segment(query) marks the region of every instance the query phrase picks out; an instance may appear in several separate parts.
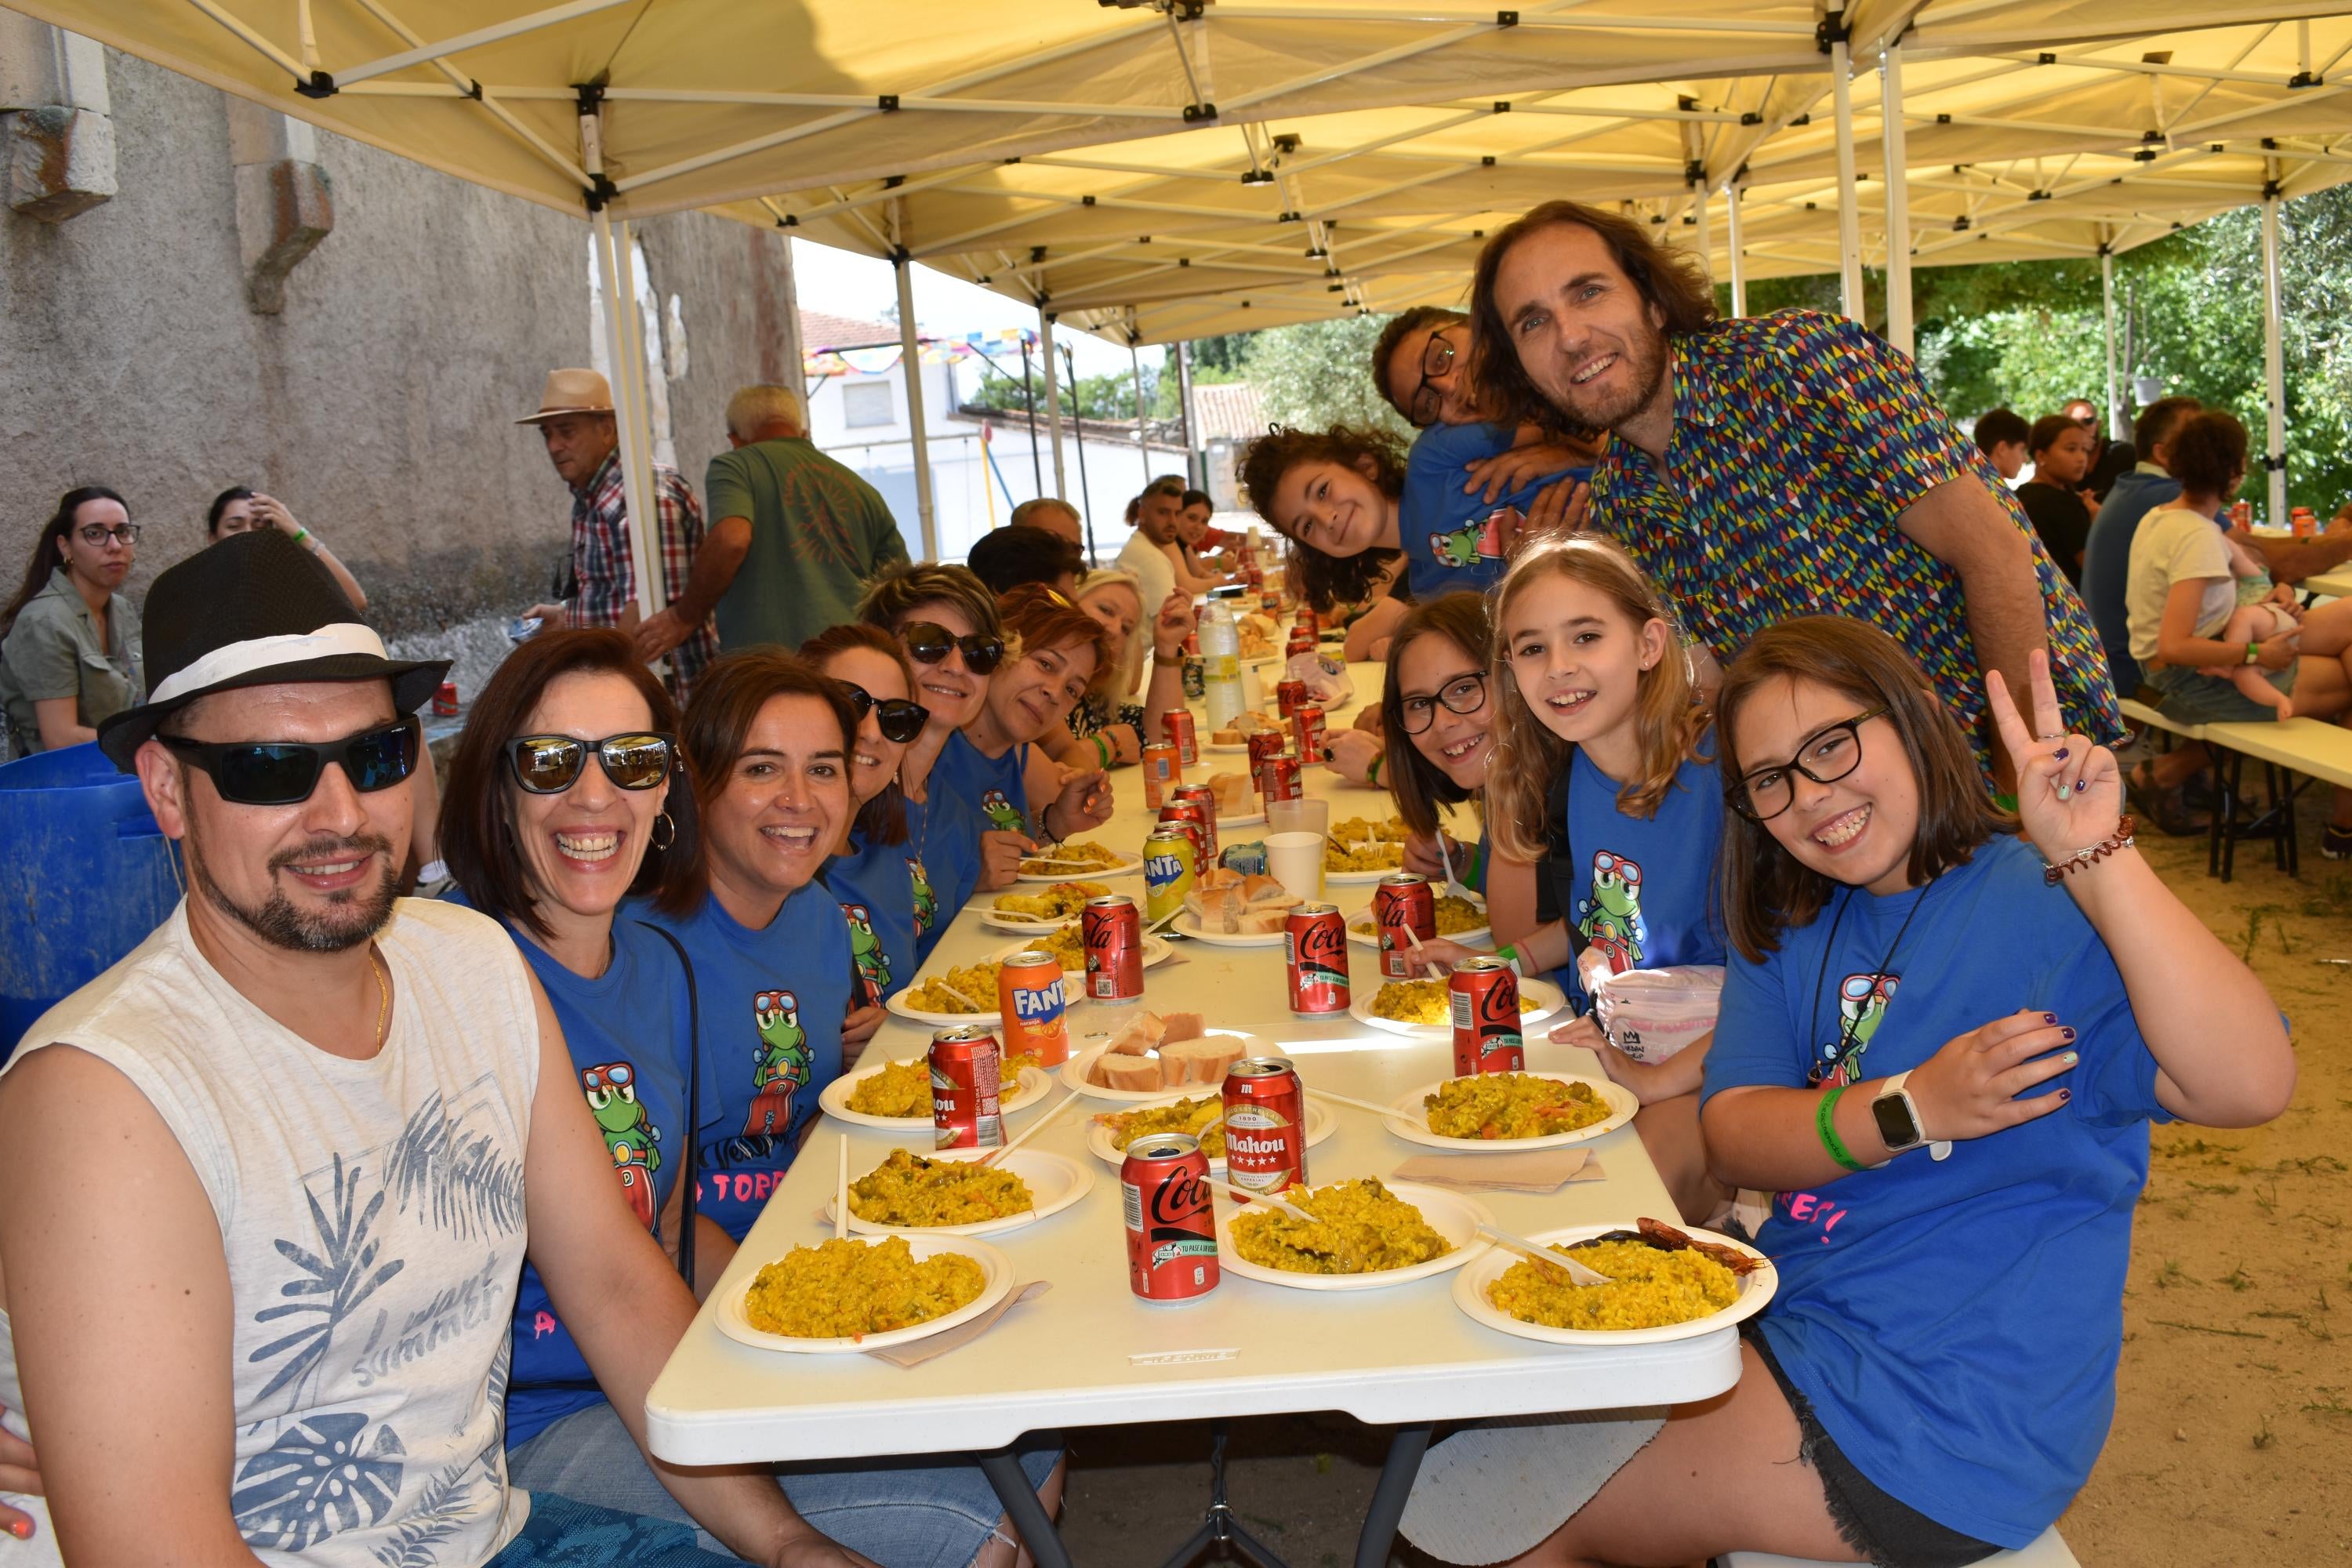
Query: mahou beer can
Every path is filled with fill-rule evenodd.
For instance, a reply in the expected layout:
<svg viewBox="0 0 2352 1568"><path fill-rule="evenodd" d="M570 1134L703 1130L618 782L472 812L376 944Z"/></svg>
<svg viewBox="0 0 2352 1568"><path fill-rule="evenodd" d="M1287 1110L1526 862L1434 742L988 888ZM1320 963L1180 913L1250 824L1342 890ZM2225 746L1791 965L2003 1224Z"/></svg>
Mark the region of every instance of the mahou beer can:
<svg viewBox="0 0 2352 1568"><path fill-rule="evenodd" d="M1171 802L1162 807L1160 817L1153 829L1153 835L1178 834L1184 837L1188 845L1190 867L1196 880L1204 876L1213 864L1207 853L1205 834L1201 824L1181 808L1181 803Z"/></svg>
<svg viewBox="0 0 2352 1568"><path fill-rule="evenodd" d="M1156 826L1142 847L1147 890L1146 919L1154 925L1172 916L1183 907L1184 900L1196 885L1193 859L1195 846L1191 837L1162 824Z"/></svg>
<svg viewBox="0 0 2352 1568"><path fill-rule="evenodd" d="M1162 742L1148 744L1141 749L1141 769L1145 799L1148 807L1156 810L1163 804L1167 792L1181 781L1181 754L1175 744Z"/></svg>
<svg viewBox="0 0 2352 1568"><path fill-rule="evenodd" d="M1285 679L1278 682L1276 688L1277 712L1280 719L1286 721L1294 719L1297 708L1307 700L1307 685L1303 679Z"/></svg>
<svg viewBox="0 0 2352 1568"><path fill-rule="evenodd" d="M1178 1302L1198 1299L1216 1288L1220 1275L1207 1159L1192 1135L1171 1133L1139 1136L1129 1144L1119 1173L1131 1289L1136 1298L1153 1302Z"/></svg>
<svg viewBox="0 0 2352 1568"><path fill-rule="evenodd" d="M942 1029L935 1033L929 1057L936 1145L940 1148L995 1147L1003 1142L1000 1102L1001 1048L994 1034L983 1026L964 1026Z"/></svg>
<svg viewBox="0 0 2352 1568"><path fill-rule="evenodd" d="M1285 941L1290 1007L1296 1016L1318 1018L1349 1012L1351 1000L1349 974L1345 921L1334 905L1328 903L1304 903L1291 910L1286 923Z"/></svg>
<svg viewBox="0 0 2352 1568"><path fill-rule="evenodd" d="M1412 978L1413 936L1425 942L1435 939L1434 895L1426 879L1412 872L1394 872L1381 879L1374 892L1373 911L1378 932L1383 975L1391 979L1404 980Z"/></svg>
<svg viewBox="0 0 2352 1568"><path fill-rule="evenodd" d="M1483 955L1467 959L1454 967L1449 980L1455 1077L1523 1071L1525 1065L1517 978L1506 960Z"/></svg>
<svg viewBox="0 0 2352 1568"><path fill-rule="evenodd" d="M1287 749L1278 755L1268 758L1258 769L1257 779L1262 799L1268 805L1278 802L1298 800L1303 793L1302 765L1296 752Z"/></svg>
<svg viewBox="0 0 2352 1568"><path fill-rule="evenodd" d="M1043 949L1027 949L1010 957L1001 965L998 988L1007 1057L1034 1057L1043 1067L1055 1068L1067 1059L1069 1047L1064 973L1059 957Z"/></svg>
<svg viewBox="0 0 2352 1568"><path fill-rule="evenodd" d="M1325 761L1327 723L1324 709L1311 702L1302 702L1295 708L1292 718L1297 750L1302 764Z"/></svg>
<svg viewBox="0 0 2352 1568"><path fill-rule="evenodd" d="M1088 995L1097 1000L1125 1001L1139 998L1143 992L1141 921L1133 900L1126 895L1115 894L1089 899L1082 910L1082 939L1086 950Z"/></svg>
<svg viewBox="0 0 2352 1568"><path fill-rule="evenodd" d="M1171 792L1171 798L1175 801L1189 803L1198 807L1202 815L1202 824L1209 837L1208 851L1213 861L1218 850L1216 826L1219 811L1217 798L1213 788L1205 784L1187 784L1180 785Z"/></svg>
<svg viewBox="0 0 2352 1568"><path fill-rule="evenodd" d="M1305 1109L1300 1079L1287 1058L1244 1058L1230 1067L1223 1084L1228 1184L1257 1193L1278 1195L1292 1185L1306 1184Z"/></svg>
<svg viewBox="0 0 2352 1568"><path fill-rule="evenodd" d="M1189 710L1176 708L1163 714L1162 722L1166 739L1177 748L1180 768L1197 765L1199 760L1194 718Z"/></svg>

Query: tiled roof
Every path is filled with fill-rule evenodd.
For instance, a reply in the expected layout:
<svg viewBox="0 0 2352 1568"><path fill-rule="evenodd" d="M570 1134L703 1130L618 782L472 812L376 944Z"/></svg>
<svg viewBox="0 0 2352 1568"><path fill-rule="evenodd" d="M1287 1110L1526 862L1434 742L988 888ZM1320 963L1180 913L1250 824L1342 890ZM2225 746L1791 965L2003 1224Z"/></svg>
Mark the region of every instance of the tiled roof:
<svg viewBox="0 0 2352 1568"><path fill-rule="evenodd" d="M1197 427L1193 433L1196 445L1213 439L1249 439L1265 434L1266 423L1256 387L1246 382L1206 384L1196 382L1192 389Z"/></svg>
<svg viewBox="0 0 2352 1568"><path fill-rule="evenodd" d="M899 329L890 323L803 309L798 312L804 352L813 353L827 348L856 348L899 343Z"/></svg>

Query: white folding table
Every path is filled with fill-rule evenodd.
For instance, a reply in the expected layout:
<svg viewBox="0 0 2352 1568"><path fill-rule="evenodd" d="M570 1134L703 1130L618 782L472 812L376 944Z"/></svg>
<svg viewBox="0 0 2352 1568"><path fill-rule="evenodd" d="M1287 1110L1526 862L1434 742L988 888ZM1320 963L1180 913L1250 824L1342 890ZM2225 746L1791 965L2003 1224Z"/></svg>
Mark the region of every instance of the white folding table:
<svg viewBox="0 0 2352 1568"><path fill-rule="evenodd" d="M1067 1154L1096 1169L1094 1188L1071 1209L989 1239L1013 1258L1022 1281L1049 1280L1051 1291L1014 1309L974 1343L906 1370L871 1356L779 1354L740 1345L719 1332L706 1304L647 1398L651 1447L663 1459L692 1466L968 1451L981 1459L1042 1565L1069 1562L1006 1446L1034 1430L1331 1410L1397 1429L1359 1549L1359 1565L1382 1565L1433 1424L1531 1413L1652 1406L1712 1397L1737 1382L1740 1354L1731 1328L1660 1345L1566 1350L1506 1335L1471 1321L1453 1302L1451 1273L1391 1289L1331 1293L1272 1286L1229 1275L1211 1295L1187 1304L1147 1305L1129 1293L1117 1170L1087 1151L1087 1107L1070 1110L1029 1145ZM1380 1103L1451 1073L1450 1045L1403 1039L1354 1022L1297 1019L1287 1009L1281 947L1233 948L1182 942L1180 962L1146 971L1145 1005L1203 1012L1210 1026L1253 1031L1295 1061L1306 1084ZM1520 1232L1675 1214L1670 1199L1630 1125L1591 1144L1607 1179L1570 1184L1552 1194L1478 1193L1502 1226ZM819 1216L834 1183L833 1137L848 1131L854 1172L869 1169L907 1139L825 1119L754 1226L711 1300L721 1300L763 1263L830 1233ZM1423 1149L1396 1137L1370 1114L1334 1106L1338 1131L1307 1154L1311 1180L1381 1175ZM982 926L968 907L940 943L924 973L977 961L1015 939ZM1125 772L1112 822L1087 837L1131 852L1149 823L1137 774ZM1388 816L1388 797L1312 769L1307 791L1330 801L1334 818ZM865 1059L918 1057L928 1048L929 1029L891 1017L871 1042ZM1598 1075L1590 1052L1553 1044L1529 1030L1529 1068ZM1075 1048L1126 1006L1086 1003L1069 1014ZM1371 950L1350 943L1350 966L1360 994L1379 984ZM1370 887L1330 888L1343 912L1370 903ZM1359 692L1377 694L1379 666L1352 667ZM1066 1094L1057 1082L1051 1098L1012 1120L1014 1132ZM1204 753L1192 778L1242 763ZM1112 884L1143 900L1139 875Z"/></svg>

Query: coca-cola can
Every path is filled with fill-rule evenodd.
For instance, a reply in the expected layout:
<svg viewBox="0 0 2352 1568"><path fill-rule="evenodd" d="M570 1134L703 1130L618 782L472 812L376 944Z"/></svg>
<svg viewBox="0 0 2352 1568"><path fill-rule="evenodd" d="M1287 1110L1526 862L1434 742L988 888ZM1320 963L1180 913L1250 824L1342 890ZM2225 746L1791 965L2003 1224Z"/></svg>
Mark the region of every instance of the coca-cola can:
<svg viewBox="0 0 2352 1568"><path fill-rule="evenodd" d="M1223 1086L1228 1184L1273 1196L1307 1183L1304 1099L1299 1076L1288 1058L1271 1057L1241 1059L1229 1068Z"/></svg>
<svg viewBox="0 0 2352 1568"><path fill-rule="evenodd" d="M1401 871L1384 876L1377 886L1372 905L1384 976L1402 981L1413 977L1413 937L1424 942L1436 939L1434 895L1427 879L1417 874Z"/></svg>
<svg viewBox="0 0 2352 1568"><path fill-rule="evenodd" d="M941 1149L1000 1146L1003 1142L1000 1101L1002 1052L996 1035L985 1026L959 1026L935 1032L929 1056L936 1146Z"/></svg>
<svg viewBox="0 0 2352 1568"><path fill-rule="evenodd" d="M1087 956L1087 995L1097 1000L1127 1001L1143 995L1141 918L1131 896L1113 894L1089 899L1082 910L1082 938Z"/></svg>
<svg viewBox="0 0 2352 1568"><path fill-rule="evenodd" d="M1304 903L1292 909L1286 922L1285 942L1289 1004L1295 1016L1321 1017L1348 1013L1351 1003L1345 921L1334 904Z"/></svg>
<svg viewBox="0 0 2352 1568"><path fill-rule="evenodd" d="M1174 709L1162 715L1163 731L1168 741L1177 747L1180 766L1186 767L1196 765L1199 761L1195 723L1192 714L1187 710Z"/></svg>
<svg viewBox="0 0 2352 1568"><path fill-rule="evenodd" d="M1327 722L1324 710L1319 705L1303 701L1295 708L1292 717L1296 746L1302 763L1322 762L1327 755L1326 745Z"/></svg>
<svg viewBox="0 0 2352 1568"><path fill-rule="evenodd" d="M1313 609L1302 604L1296 615L1295 625L1312 636L1319 634L1319 618Z"/></svg>
<svg viewBox="0 0 2352 1568"><path fill-rule="evenodd" d="M1523 1071L1525 1063L1517 977L1506 960L1481 954L1456 964L1448 981L1455 1077Z"/></svg>
<svg viewBox="0 0 2352 1568"><path fill-rule="evenodd" d="M1181 820L1192 822L1202 836L1202 863L1196 868L1196 873L1202 873L1213 864L1216 851L1214 792L1210 792L1210 801L1205 805L1196 798L1188 798L1181 793L1186 786L1180 786L1162 805L1160 820Z"/></svg>
<svg viewBox="0 0 2352 1568"><path fill-rule="evenodd" d="M1157 810L1164 802L1167 792L1181 781L1181 755L1175 744L1162 742L1145 745L1141 752L1141 769L1146 806Z"/></svg>
<svg viewBox="0 0 2352 1568"><path fill-rule="evenodd" d="M1120 1174L1130 1286L1136 1298L1157 1304L1197 1300L1216 1288L1221 1278L1207 1160L1194 1136L1169 1132L1137 1138L1128 1146Z"/></svg>
<svg viewBox="0 0 2352 1568"><path fill-rule="evenodd" d="M1297 707L1307 699L1307 685L1303 679L1286 679L1277 682L1276 690L1277 713L1280 718L1286 721L1293 719Z"/></svg>
<svg viewBox="0 0 2352 1568"><path fill-rule="evenodd" d="M1246 738L1249 773L1255 782L1265 759L1281 753L1287 744L1286 737L1278 728L1252 731Z"/></svg>
<svg viewBox="0 0 2352 1568"><path fill-rule="evenodd" d="M1181 803L1171 803L1163 806L1153 829L1153 837L1172 833L1181 833L1188 840L1191 868L1195 880L1205 875L1214 863L1208 855L1206 835L1201 824L1192 816L1177 809Z"/></svg>
<svg viewBox="0 0 2352 1568"><path fill-rule="evenodd" d="M1302 628L1294 628L1286 638L1285 653L1286 658L1315 651L1317 639L1314 632Z"/></svg>
<svg viewBox="0 0 2352 1568"><path fill-rule="evenodd" d="M1218 850L1216 826L1219 814L1218 802L1214 789L1203 783L1181 784L1171 793L1171 801L1189 803L1199 807L1209 836L1209 853L1213 861Z"/></svg>
<svg viewBox="0 0 2352 1568"><path fill-rule="evenodd" d="M1295 751L1285 750L1281 754L1268 758L1260 767L1257 775L1260 793L1265 804L1298 800L1303 793L1302 763Z"/></svg>

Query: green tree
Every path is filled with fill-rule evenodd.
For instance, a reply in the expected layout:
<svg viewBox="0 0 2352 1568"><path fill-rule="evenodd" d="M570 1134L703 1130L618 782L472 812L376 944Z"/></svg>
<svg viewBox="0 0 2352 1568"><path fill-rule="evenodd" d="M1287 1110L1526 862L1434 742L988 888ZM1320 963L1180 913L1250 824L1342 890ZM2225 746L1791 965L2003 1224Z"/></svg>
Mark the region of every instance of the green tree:
<svg viewBox="0 0 2352 1568"><path fill-rule="evenodd" d="M1244 362L1244 378L1255 385L1269 421L1311 427L1343 422L1382 427L1409 440L1413 431L1378 394L1369 374L1371 351L1388 316L1360 315L1270 329L1254 334Z"/></svg>

